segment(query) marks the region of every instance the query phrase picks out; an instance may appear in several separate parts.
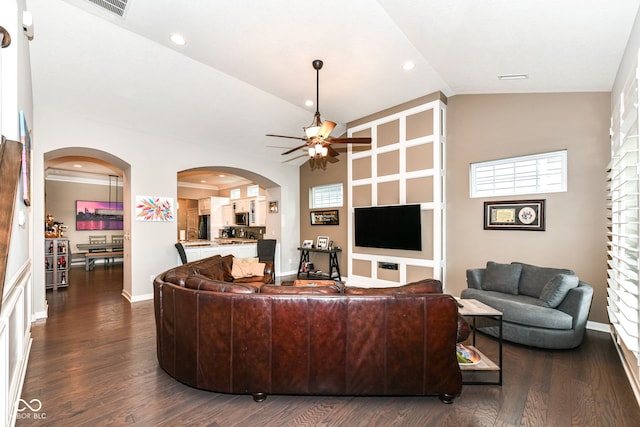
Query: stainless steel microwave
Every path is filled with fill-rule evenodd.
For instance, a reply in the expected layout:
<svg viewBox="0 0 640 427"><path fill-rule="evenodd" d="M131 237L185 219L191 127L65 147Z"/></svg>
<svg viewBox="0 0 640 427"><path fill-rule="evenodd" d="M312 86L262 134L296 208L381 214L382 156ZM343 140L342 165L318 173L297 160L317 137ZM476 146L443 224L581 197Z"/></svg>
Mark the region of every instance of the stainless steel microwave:
<svg viewBox="0 0 640 427"><path fill-rule="evenodd" d="M236 212L235 215L235 224L237 225L241 225L248 226L249 224L249 213L247 212Z"/></svg>

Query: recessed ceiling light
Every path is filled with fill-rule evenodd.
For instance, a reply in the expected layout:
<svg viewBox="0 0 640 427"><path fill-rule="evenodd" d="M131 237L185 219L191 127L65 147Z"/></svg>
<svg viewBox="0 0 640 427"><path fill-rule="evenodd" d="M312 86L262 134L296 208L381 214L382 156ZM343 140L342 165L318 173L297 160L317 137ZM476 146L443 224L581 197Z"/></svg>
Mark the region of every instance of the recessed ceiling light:
<svg viewBox="0 0 640 427"><path fill-rule="evenodd" d="M182 46L186 44L186 41L183 36L177 33L173 33L170 37L170 39L174 44Z"/></svg>
<svg viewBox="0 0 640 427"><path fill-rule="evenodd" d="M73 167L77 168L81 168L84 167L80 164L74 164Z"/></svg>
<svg viewBox="0 0 640 427"><path fill-rule="evenodd" d="M217 176L221 177L225 177L225 175L224 174L220 174Z"/></svg>
<svg viewBox="0 0 640 427"><path fill-rule="evenodd" d="M521 73L519 74L506 74L498 75L498 79L503 80L513 80L528 79L528 74Z"/></svg>
<svg viewBox="0 0 640 427"><path fill-rule="evenodd" d="M310 107L314 105L313 101L311 100L307 100L306 102L305 100L305 105L308 107Z"/></svg>
<svg viewBox="0 0 640 427"><path fill-rule="evenodd" d="M208 181L205 180L201 180L200 182L204 184Z"/></svg>
<svg viewBox="0 0 640 427"><path fill-rule="evenodd" d="M403 68L405 71L409 71L415 68L415 63L411 61L408 61L403 64Z"/></svg>

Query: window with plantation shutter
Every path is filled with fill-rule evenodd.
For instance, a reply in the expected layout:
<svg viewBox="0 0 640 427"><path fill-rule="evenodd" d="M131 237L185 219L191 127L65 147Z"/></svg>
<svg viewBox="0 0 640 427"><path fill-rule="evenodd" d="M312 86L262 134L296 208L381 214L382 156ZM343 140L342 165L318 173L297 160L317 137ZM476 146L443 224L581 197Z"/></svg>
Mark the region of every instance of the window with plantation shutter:
<svg viewBox="0 0 640 427"><path fill-rule="evenodd" d="M608 221L609 228L607 309L610 321L614 329L614 334L635 357L634 361L627 361L632 366L638 366L640 350L639 278L640 264L640 141L638 123L638 108L637 77L634 73L626 84L620 97L620 102L614 105L611 121L611 129L612 159L609 166L608 177L609 216Z"/></svg>
<svg viewBox="0 0 640 427"><path fill-rule="evenodd" d="M557 151L476 163L471 164L470 177L471 198L557 192L567 191L567 153L565 149Z"/></svg>
<svg viewBox="0 0 640 427"><path fill-rule="evenodd" d="M310 190L310 208L315 209L319 208L340 207L343 205L343 188L342 183L326 185L312 187Z"/></svg>

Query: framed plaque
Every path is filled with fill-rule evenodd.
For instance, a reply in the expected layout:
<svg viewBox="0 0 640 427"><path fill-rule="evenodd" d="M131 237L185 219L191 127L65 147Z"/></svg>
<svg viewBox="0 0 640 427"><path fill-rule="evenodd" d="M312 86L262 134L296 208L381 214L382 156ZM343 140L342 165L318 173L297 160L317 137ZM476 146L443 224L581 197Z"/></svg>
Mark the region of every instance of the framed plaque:
<svg viewBox="0 0 640 427"><path fill-rule="evenodd" d="M511 201L489 202L484 202L484 230L518 230L541 231L545 231L545 199L538 200Z"/></svg>

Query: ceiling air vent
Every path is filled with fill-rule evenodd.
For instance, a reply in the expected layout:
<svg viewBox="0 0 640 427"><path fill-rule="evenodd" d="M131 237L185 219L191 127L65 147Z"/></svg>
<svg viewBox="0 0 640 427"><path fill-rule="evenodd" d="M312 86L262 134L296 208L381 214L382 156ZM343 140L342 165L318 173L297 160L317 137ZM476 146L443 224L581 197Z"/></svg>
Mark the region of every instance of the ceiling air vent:
<svg viewBox="0 0 640 427"><path fill-rule="evenodd" d="M127 5L128 0L88 0L98 6L118 15L119 16L123 16Z"/></svg>

